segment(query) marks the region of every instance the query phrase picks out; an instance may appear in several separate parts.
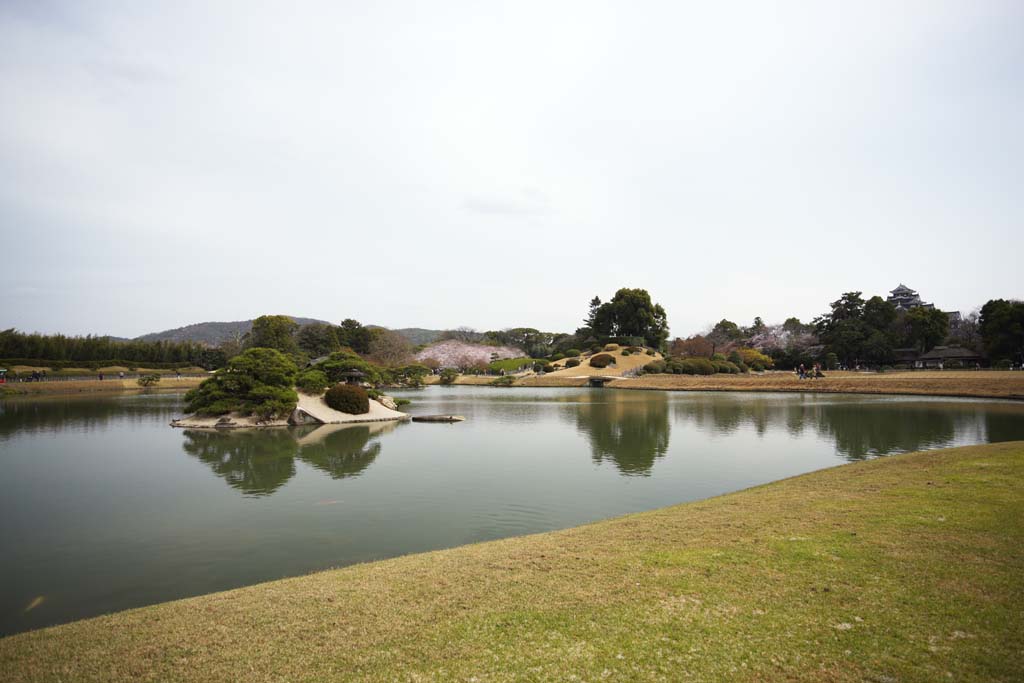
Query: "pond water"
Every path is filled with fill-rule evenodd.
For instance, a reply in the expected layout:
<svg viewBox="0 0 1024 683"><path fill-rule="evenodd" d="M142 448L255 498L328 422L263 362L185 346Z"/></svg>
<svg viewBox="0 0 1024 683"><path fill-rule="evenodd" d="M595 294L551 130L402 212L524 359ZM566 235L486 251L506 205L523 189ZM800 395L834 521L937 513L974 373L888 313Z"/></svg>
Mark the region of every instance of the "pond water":
<svg viewBox="0 0 1024 683"><path fill-rule="evenodd" d="M710 496L849 461L905 451L1024 438L1024 404L981 400L798 394L675 393L598 389L494 389L483 387L433 387L396 393L413 399L412 414L460 413L468 419L458 424L385 423L224 433L172 429L167 422L181 415L181 396L164 394L0 401L0 635L103 613L381 558L553 529Z"/></svg>

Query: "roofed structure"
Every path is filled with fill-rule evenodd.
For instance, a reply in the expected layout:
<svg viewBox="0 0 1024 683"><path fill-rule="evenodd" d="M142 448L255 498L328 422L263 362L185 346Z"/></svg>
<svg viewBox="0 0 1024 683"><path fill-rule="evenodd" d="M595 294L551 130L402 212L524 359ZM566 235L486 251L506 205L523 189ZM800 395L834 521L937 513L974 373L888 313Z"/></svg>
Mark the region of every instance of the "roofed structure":
<svg viewBox="0 0 1024 683"><path fill-rule="evenodd" d="M918 292L900 283L896 289L890 291L887 301L895 306L897 310L908 310L912 308L934 308L933 304L923 302Z"/></svg>

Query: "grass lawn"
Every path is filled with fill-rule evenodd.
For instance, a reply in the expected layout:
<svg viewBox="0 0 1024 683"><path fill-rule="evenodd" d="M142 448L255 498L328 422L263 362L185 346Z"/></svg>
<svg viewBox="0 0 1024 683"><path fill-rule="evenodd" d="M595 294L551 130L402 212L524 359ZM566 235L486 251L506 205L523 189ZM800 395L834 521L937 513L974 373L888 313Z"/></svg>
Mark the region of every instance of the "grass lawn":
<svg viewBox="0 0 1024 683"><path fill-rule="evenodd" d="M0 681L395 681L635 681L1024 681L1024 441L891 457L834 468L716 498L561 531L388 560L130 611L0 640Z"/></svg>

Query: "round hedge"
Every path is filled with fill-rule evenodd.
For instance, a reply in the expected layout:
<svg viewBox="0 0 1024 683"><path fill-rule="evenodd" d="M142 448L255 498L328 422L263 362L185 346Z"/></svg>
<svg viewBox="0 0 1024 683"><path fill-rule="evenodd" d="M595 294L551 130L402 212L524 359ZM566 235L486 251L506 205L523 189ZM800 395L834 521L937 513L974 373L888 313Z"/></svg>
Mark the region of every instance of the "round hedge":
<svg viewBox="0 0 1024 683"><path fill-rule="evenodd" d="M367 413L369 409L369 395L362 387L342 383L331 387L324 396L324 400L329 407L340 412L354 415Z"/></svg>
<svg viewBox="0 0 1024 683"><path fill-rule="evenodd" d="M565 362L565 367L568 368L576 367L580 365L580 361L576 358L571 358Z"/></svg>
<svg viewBox="0 0 1024 683"><path fill-rule="evenodd" d="M604 368L613 363L614 363L614 357L608 354L601 353L590 358L589 363L592 367L599 368Z"/></svg>

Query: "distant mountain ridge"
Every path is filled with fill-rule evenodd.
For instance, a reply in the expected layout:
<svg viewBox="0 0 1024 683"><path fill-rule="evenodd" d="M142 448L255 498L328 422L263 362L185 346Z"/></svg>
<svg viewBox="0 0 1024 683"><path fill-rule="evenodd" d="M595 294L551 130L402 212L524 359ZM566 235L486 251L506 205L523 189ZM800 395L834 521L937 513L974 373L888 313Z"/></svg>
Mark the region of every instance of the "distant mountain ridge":
<svg viewBox="0 0 1024 683"><path fill-rule="evenodd" d="M224 342L239 338L251 331L253 320L227 322L203 322L163 331L151 333L137 337L136 340L153 342L158 341L172 341L177 342L188 341L205 343L214 346ZM331 324L326 321L292 316L287 316L300 325L306 325L316 323Z"/></svg>
<svg viewBox="0 0 1024 683"><path fill-rule="evenodd" d="M409 342L415 346L431 344L439 339L445 330L439 330L420 328L401 328L392 330L392 331L405 337Z"/></svg>
<svg viewBox="0 0 1024 683"><path fill-rule="evenodd" d="M175 342L188 341L204 343L215 346L227 341L240 338L251 331L253 320L226 322L205 322L187 325L182 327L147 334L134 338L140 341L171 341ZM443 331L420 328L403 328L392 330L407 338L413 346L431 343L439 338ZM300 325L317 324L334 324L322 320L291 316L287 316Z"/></svg>

